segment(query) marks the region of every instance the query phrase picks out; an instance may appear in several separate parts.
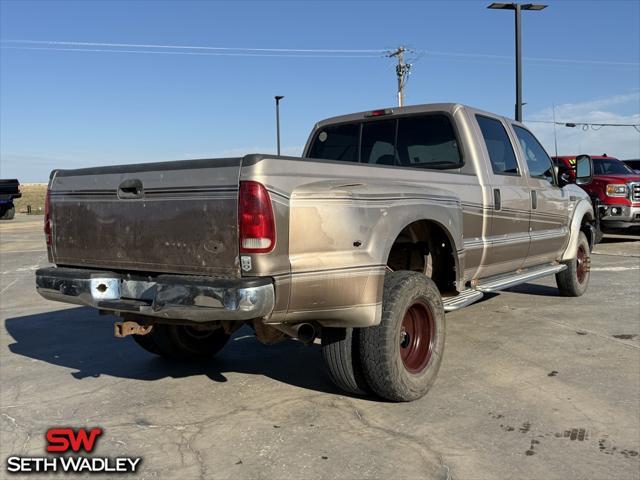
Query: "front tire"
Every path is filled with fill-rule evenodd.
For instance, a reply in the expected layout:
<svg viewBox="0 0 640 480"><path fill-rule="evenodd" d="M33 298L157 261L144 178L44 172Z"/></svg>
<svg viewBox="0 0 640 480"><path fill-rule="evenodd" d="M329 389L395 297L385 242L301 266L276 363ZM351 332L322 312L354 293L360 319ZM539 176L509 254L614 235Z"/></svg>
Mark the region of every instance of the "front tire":
<svg viewBox="0 0 640 480"><path fill-rule="evenodd" d="M556 274L556 282L559 290L562 296L573 297L578 297L584 294L587 289L590 275L590 252L589 243L584 232L580 231L578 239L578 245L576 258L564 263L568 266L566 269Z"/></svg>
<svg viewBox="0 0 640 480"><path fill-rule="evenodd" d="M361 355L364 374L368 384L377 395L392 401L412 401L425 395L435 381L443 357L445 336L445 315L439 290L431 279L420 273L408 271L397 271L386 274L384 286L382 320L378 326L361 329Z"/></svg>
<svg viewBox="0 0 640 480"><path fill-rule="evenodd" d="M148 335L133 335L134 341L145 350L151 353L176 360L195 361L208 360L217 354L226 344L230 337L222 328L210 330L201 330L190 326L178 325L156 324Z"/></svg>

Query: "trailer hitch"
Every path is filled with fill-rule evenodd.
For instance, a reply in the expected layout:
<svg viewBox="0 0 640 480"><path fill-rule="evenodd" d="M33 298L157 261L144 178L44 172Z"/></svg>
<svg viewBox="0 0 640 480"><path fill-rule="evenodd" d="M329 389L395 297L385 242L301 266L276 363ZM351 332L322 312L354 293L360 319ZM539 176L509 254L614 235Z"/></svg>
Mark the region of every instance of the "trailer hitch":
<svg viewBox="0 0 640 480"><path fill-rule="evenodd" d="M114 333L116 337L121 338L131 335L146 335L150 333L153 329L153 325L141 325L136 322L132 321L125 321L121 322L115 322L114 327Z"/></svg>

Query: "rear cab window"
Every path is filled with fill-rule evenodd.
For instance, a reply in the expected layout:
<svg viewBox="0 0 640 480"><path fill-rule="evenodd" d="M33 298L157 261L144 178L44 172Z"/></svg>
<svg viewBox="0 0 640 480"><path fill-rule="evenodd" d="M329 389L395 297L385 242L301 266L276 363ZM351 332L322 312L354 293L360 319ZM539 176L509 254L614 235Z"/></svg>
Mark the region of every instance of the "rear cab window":
<svg viewBox="0 0 640 480"><path fill-rule="evenodd" d="M356 124L343 124L341 125L334 125L325 127L317 134L312 147L309 152L309 157L352 162L359 162L359 147L360 125Z"/></svg>
<svg viewBox="0 0 640 480"><path fill-rule="evenodd" d="M395 140L396 136L396 120L380 120L364 123L362 126L362 138L360 147L361 157L361 162L365 163L383 165L394 165L396 158Z"/></svg>
<svg viewBox="0 0 640 480"><path fill-rule="evenodd" d="M506 131L501 121L482 115L476 115L476 119L481 131L489 157L492 168L494 174L505 175L520 175L519 168L512 144Z"/></svg>
<svg viewBox="0 0 640 480"><path fill-rule="evenodd" d="M455 129L450 117L442 113L428 113L401 116L385 119L367 120L346 124L325 126L317 131L309 150L309 157L331 160L359 162L377 165L430 169L458 169L464 165L463 156Z"/></svg>

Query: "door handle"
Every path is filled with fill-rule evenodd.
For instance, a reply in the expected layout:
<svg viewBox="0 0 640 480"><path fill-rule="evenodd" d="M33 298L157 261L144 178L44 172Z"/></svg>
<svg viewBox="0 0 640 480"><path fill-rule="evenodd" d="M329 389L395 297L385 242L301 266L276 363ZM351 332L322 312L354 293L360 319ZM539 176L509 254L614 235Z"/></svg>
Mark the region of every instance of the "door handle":
<svg viewBox="0 0 640 480"><path fill-rule="evenodd" d="M501 194L500 189L496 188L495 187L493 191L494 199L494 209L497 210L501 210Z"/></svg>
<svg viewBox="0 0 640 480"><path fill-rule="evenodd" d="M132 199L141 198L143 195L143 186L142 182L138 179L127 179L119 185L117 193L119 198L124 199Z"/></svg>
<svg viewBox="0 0 640 480"><path fill-rule="evenodd" d="M531 203L532 209L537 209L538 205L537 191L535 190L531 190Z"/></svg>

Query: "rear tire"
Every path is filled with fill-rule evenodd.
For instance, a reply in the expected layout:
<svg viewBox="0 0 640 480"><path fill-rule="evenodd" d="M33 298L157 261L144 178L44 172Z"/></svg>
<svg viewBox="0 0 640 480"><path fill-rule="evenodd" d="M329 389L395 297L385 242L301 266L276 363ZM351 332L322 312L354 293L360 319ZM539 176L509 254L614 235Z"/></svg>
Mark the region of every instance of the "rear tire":
<svg viewBox="0 0 640 480"><path fill-rule="evenodd" d="M578 243L576 258L564 263L568 266L566 269L556 274L556 282L561 295L569 297L578 297L584 294L587 289L590 275L590 250L588 241L584 232L579 232Z"/></svg>
<svg viewBox="0 0 640 480"><path fill-rule="evenodd" d="M222 328L211 330L198 330L193 327L180 325L155 324L150 333L144 336L134 335L134 341L144 349L151 353L176 360L196 361L209 359L216 355L226 344L230 337Z"/></svg>
<svg viewBox="0 0 640 480"><path fill-rule="evenodd" d="M361 329L361 352L363 369L367 383L375 393L386 399L394 401L409 401L417 399L425 395L434 382L441 363L444 350L445 330L445 315L439 290L431 279L420 273L408 271L397 271L386 274L384 286L382 320L378 326Z"/></svg>
<svg viewBox="0 0 640 480"><path fill-rule="evenodd" d="M15 214L15 206L12 204L10 204L7 206L0 207L1 208L0 213L0 220L11 220L14 218Z"/></svg>
<svg viewBox="0 0 640 480"><path fill-rule="evenodd" d="M333 383L341 389L351 394L360 395L369 394L370 390L365 380L360 357L360 329L348 328L322 328L322 355L329 375Z"/></svg>

